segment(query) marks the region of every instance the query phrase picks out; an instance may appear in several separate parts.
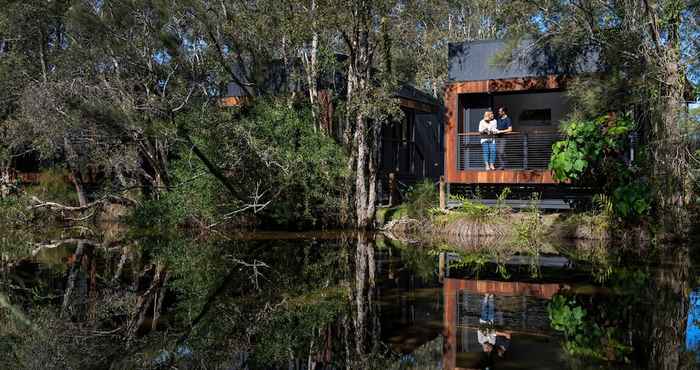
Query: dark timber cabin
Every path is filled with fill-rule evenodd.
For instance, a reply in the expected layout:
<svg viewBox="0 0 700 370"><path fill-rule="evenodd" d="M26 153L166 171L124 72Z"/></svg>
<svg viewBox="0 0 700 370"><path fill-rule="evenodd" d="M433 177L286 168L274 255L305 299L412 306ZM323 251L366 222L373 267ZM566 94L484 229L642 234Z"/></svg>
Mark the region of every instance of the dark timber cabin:
<svg viewBox="0 0 700 370"><path fill-rule="evenodd" d="M388 180L391 173L395 177L398 187L403 190L407 187L427 178L436 182L443 171L443 152L440 138L442 137L441 109L434 98L410 85L403 85L395 95L404 116L382 127L381 136L382 142L378 176L382 180Z"/></svg>
<svg viewBox="0 0 700 370"><path fill-rule="evenodd" d="M565 74L558 70L555 58L543 54L538 57L531 57L537 64L520 57L504 66L493 62L506 45L504 41L477 41L472 42L454 43L449 45L449 74L445 94L445 181L450 192L473 192L477 190L486 197L495 197L502 188L509 187L517 195L525 199L534 192L540 193L543 198L542 207L547 208L569 208L565 201L577 197L572 188L554 180L548 166L553 143L560 138L559 124L571 111L565 92ZM513 133L503 135L505 142L504 156L497 154L497 166L501 157L504 161L502 170L486 171L484 163L478 128L485 111L492 110L497 117L496 109L505 106L512 121ZM592 68L584 66L584 70Z"/></svg>

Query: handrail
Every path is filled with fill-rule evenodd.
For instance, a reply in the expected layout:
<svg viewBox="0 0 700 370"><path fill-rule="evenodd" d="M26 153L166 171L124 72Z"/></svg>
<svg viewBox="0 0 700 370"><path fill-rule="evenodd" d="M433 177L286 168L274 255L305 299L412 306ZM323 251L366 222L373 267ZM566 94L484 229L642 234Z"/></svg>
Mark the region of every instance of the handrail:
<svg viewBox="0 0 700 370"><path fill-rule="evenodd" d="M457 139L458 170L484 169L484 162L483 147L480 139L486 138L491 139L496 139L495 167L506 169L546 169L549 165L549 161L552 151L552 145L561 138L562 133L555 130L540 130L538 131L529 131L511 132L498 135L482 135L476 132L469 132L458 134Z"/></svg>
<svg viewBox="0 0 700 370"><path fill-rule="evenodd" d="M486 136L505 135L509 135L521 133L522 132L518 132L512 131L511 132L496 134L482 134L479 132L474 132L458 133L459 136Z"/></svg>
<svg viewBox="0 0 700 370"><path fill-rule="evenodd" d="M483 135L478 132L468 132L458 133L458 136L488 136L503 135L526 134L559 134L560 132L556 130L534 130L532 131L513 131L505 133L495 134Z"/></svg>

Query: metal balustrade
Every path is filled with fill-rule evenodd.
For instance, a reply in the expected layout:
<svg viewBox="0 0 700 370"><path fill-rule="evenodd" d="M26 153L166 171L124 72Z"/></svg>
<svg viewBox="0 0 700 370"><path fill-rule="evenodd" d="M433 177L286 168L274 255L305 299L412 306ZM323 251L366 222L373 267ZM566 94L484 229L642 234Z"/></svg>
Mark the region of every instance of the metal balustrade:
<svg viewBox="0 0 700 370"><path fill-rule="evenodd" d="M495 167L511 170L524 169L547 169L552 151L552 145L562 137L561 133L554 131L531 131L527 132L512 132L495 138L497 150ZM481 140L483 136L476 132L458 134L458 170L483 170L485 166Z"/></svg>

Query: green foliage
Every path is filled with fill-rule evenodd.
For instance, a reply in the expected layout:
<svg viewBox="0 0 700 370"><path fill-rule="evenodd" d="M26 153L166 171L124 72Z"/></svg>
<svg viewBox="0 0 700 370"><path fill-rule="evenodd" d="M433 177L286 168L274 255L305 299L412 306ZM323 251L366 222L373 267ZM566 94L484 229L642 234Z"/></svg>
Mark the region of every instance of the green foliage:
<svg viewBox="0 0 700 370"><path fill-rule="evenodd" d="M68 172L64 170L54 168L50 168L40 173L38 179L39 185L32 185L25 188L28 194L34 195L43 200L69 205L77 205L78 201L75 188L70 181Z"/></svg>
<svg viewBox="0 0 700 370"><path fill-rule="evenodd" d="M568 337L574 337L584 325L584 319L586 312L580 307L575 305L575 300L568 300L565 296L559 295L555 295L549 304L548 309L549 317L551 326L556 330L561 331Z"/></svg>
<svg viewBox="0 0 700 370"><path fill-rule="evenodd" d="M550 165L556 179L560 181L571 180L579 180L586 174L597 171L601 167L606 165L605 161L620 155L625 146L626 137L634 128L634 122L625 116L621 118L613 118L606 116L601 116L594 120L571 119L563 124L563 131L565 139L554 144Z"/></svg>
<svg viewBox="0 0 700 370"><path fill-rule="evenodd" d="M398 220L405 217L408 217L408 207L405 203L398 206L378 211L377 219L380 223L384 223L395 220Z"/></svg>
<svg viewBox="0 0 700 370"><path fill-rule="evenodd" d="M626 116L611 116L600 116L594 120L571 119L564 124L565 139L554 144L550 165L555 178L560 181L570 181L598 187L603 191L611 205L610 209L615 215L627 220L634 219L647 215L651 207L649 187L638 174L638 169L627 166L624 161L624 151L627 146L627 136L635 127L634 122Z"/></svg>
<svg viewBox="0 0 700 370"><path fill-rule="evenodd" d="M30 219L30 215L26 210L28 203L25 197L8 196L10 197L0 197L0 226L11 228L11 227L26 226L26 224Z"/></svg>
<svg viewBox="0 0 700 370"><path fill-rule="evenodd" d="M521 214L519 220L514 223L514 234L511 243L515 249L525 253L531 257L530 271L532 276L536 277L540 275L539 266L539 255L544 243L545 235L544 236L545 229L542 220L542 215L539 208L539 194L535 193L530 201L529 207Z"/></svg>
<svg viewBox="0 0 700 370"><path fill-rule="evenodd" d="M647 215L649 213L651 206L651 194L647 185L637 182L632 182L627 184L622 184L618 186L613 190L612 199L613 209L615 213L623 218L627 218Z"/></svg>
<svg viewBox="0 0 700 370"><path fill-rule="evenodd" d="M610 322L598 323L597 318L592 316L575 298L560 294L556 294L548 304L548 311L551 327L563 333L565 337L564 348L570 355L601 360L611 360L623 362L630 362L629 358L632 348L625 344L623 331L616 327Z"/></svg>
<svg viewBox="0 0 700 370"><path fill-rule="evenodd" d="M228 195L217 180L205 170L199 161L178 160L173 164L172 181L174 185L169 191L160 192L156 197L144 199L139 206L133 209L128 221L131 225L141 228L159 228L168 229L189 224L195 222L209 224L213 222L221 211L226 210L228 204L226 199Z"/></svg>
<svg viewBox="0 0 700 370"><path fill-rule="evenodd" d="M459 201L462 206L454 211L472 220L485 221L487 220L496 222L501 221L503 217L513 211L506 204L506 200L511 192L510 188L505 187L498 196L495 207L490 207L478 201L481 195L476 195L476 199L471 199L467 197L459 195L452 195L452 199Z"/></svg>
<svg viewBox="0 0 700 370"><path fill-rule="evenodd" d="M491 208L479 202L467 199L463 199L461 207L459 211L468 217L477 220L487 220L491 216L492 212Z"/></svg>
<svg viewBox="0 0 700 370"><path fill-rule="evenodd" d="M315 226L334 225L338 223L340 204L345 182L347 165L345 156L340 145L323 133L315 130L309 108L305 106L289 106L283 99L275 100L260 100L233 124L227 117L221 117L215 122L203 122L209 128L197 135L198 140L208 153L232 173L231 181L240 188L243 196L251 197L256 194L261 195L259 203L270 203L256 215L272 226ZM205 121L210 120L209 116L200 118ZM244 204L250 200L241 199Z"/></svg>
<svg viewBox="0 0 700 370"><path fill-rule="evenodd" d="M430 210L438 205L438 193L435 184L427 179L414 185L407 193L406 207L407 215L412 218L420 220L428 219L430 215Z"/></svg>
<svg viewBox="0 0 700 370"><path fill-rule="evenodd" d="M153 258L162 261L167 266L172 276L172 280L168 287L180 297L177 305L176 314L179 319L188 324L202 309L208 298L220 285L227 272L224 250L221 245L215 242L198 242L194 240L168 239L151 239L149 245L149 252L154 254Z"/></svg>
<svg viewBox="0 0 700 370"><path fill-rule="evenodd" d="M282 305L276 308L267 321L259 329L259 341L252 362L261 366L268 367L272 364L285 365L291 354L296 358L303 358L310 350L309 346L322 330L337 319L338 315L345 310L346 305L343 303L341 291L320 290L289 299Z"/></svg>

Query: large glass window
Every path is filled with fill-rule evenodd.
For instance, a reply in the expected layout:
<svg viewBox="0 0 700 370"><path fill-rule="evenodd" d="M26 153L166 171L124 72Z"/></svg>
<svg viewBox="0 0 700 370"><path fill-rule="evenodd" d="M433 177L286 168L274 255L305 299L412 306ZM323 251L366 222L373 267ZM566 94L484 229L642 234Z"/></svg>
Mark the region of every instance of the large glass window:
<svg viewBox="0 0 700 370"><path fill-rule="evenodd" d="M521 112L519 118L519 122L524 125L535 126L547 126L552 124L552 116L551 109L547 108L545 109L526 109Z"/></svg>

